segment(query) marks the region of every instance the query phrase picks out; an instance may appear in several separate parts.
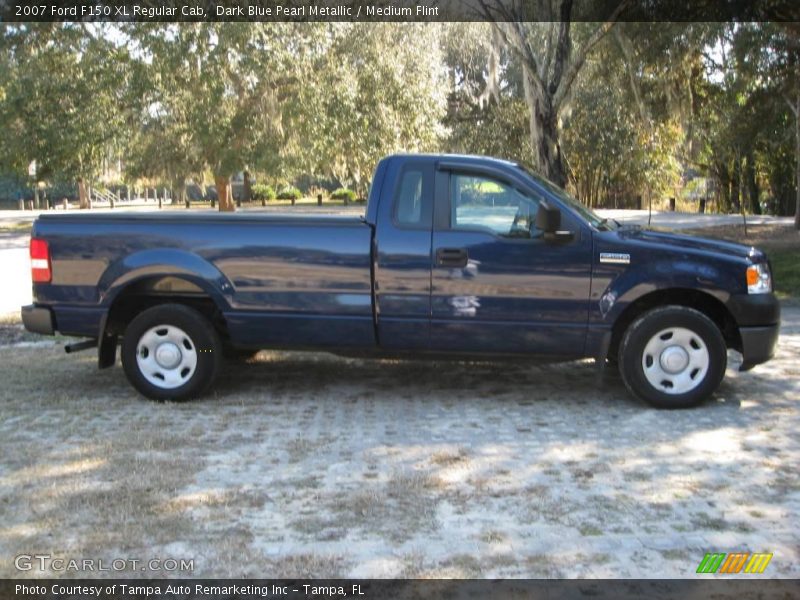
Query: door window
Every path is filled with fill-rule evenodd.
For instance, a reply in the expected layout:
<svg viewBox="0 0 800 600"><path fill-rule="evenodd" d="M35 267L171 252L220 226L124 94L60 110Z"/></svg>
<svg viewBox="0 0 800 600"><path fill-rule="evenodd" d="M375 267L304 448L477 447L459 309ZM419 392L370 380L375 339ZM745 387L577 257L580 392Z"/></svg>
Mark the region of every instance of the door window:
<svg viewBox="0 0 800 600"><path fill-rule="evenodd" d="M535 220L539 205L539 201L500 181L486 176L457 174L451 174L451 228L456 229L489 230L499 236L511 238L534 238L538 233L535 227Z"/></svg>

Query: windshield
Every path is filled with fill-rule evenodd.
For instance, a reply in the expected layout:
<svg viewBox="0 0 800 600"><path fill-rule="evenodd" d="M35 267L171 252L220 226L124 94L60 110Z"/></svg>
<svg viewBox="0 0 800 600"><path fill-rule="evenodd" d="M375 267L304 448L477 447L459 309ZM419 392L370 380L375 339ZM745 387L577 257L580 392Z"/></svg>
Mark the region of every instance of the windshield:
<svg viewBox="0 0 800 600"><path fill-rule="evenodd" d="M588 222L597 229L606 230L616 229L616 222L611 220L600 217L589 208L560 188L556 186L547 180L535 174L520 166L525 172L539 184L546 189L579 214Z"/></svg>

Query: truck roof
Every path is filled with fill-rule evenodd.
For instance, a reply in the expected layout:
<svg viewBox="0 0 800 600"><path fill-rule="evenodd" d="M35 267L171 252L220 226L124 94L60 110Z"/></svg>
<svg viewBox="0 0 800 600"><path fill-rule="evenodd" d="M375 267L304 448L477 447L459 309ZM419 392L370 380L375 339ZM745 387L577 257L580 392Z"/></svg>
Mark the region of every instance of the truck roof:
<svg viewBox="0 0 800 600"><path fill-rule="evenodd" d="M409 159L436 160L451 160L468 163L479 163L483 164L492 163L508 167L518 167L522 166L516 162L494 157L481 155L446 153L396 153L385 157L384 160L402 159L405 160Z"/></svg>

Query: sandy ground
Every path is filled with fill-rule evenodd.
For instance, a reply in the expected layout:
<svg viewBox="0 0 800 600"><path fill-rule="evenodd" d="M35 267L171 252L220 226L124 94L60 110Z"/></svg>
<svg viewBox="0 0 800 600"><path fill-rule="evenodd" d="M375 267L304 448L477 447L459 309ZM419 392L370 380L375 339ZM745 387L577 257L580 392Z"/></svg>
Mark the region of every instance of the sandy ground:
<svg viewBox="0 0 800 600"><path fill-rule="evenodd" d="M373 362L339 359L327 355L263 352L251 363L228 366L213 396L189 404L158 404L139 399L127 384L120 368L97 372L92 353L66 356L59 342L43 342L30 335L5 335L0 358L0 576L43 576L49 572L16 572L12 561L16 555L43 553L62 558L194 559L194 572L168 574L197 576L520 577L692 577L705 552L774 552L766 576L800 577L800 479L800 307L786 307L777 359L743 375L731 369L714 399L694 410L673 412L648 409L629 397L617 377L599 375L590 361L548 366L452 363ZM166 574L134 571L132 577Z"/></svg>

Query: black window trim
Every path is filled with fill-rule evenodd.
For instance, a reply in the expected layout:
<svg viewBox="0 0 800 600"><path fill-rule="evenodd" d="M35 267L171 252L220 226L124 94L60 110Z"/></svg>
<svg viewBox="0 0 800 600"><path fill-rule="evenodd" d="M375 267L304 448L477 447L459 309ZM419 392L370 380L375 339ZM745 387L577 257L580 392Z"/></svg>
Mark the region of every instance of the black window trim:
<svg viewBox="0 0 800 600"><path fill-rule="evenodd" d="M423 161L407 162L399 169L392 194L391 219L393 226L398 229L414 231L431 231L433 226L433 216L435 204L435 191L436 173L431 164ZM419 171L422 175L421 217L423 217L419 224L404 223L399 220L397 214L399 206L398 199L400 190L405 174L411 171ZM428 196L429 210L425 212L426 196L426 179L430 179L429 192Z"/></svg>

